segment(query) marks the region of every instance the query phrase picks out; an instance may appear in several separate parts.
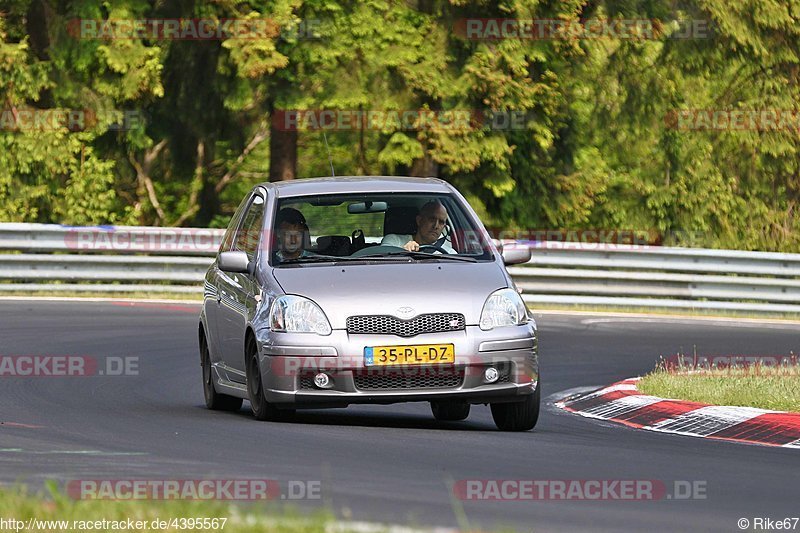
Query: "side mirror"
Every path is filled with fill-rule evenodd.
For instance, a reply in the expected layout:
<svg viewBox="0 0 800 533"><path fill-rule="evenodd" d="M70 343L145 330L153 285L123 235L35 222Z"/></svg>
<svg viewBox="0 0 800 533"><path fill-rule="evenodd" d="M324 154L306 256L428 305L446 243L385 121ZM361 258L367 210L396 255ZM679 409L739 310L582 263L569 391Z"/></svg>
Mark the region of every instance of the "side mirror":
<svg viewBox="0 0 800 533"><path fill-rule="evenodd" d="M503 259L505 265L510 265L526 263L530 260L532 255L530 247L527 244L519 243L515 241L504 241L501 250L501 252Z"/></svg>
<svg viewBox="0 0 800 533"><path fill-rule="evenodd" d="M241 251L227 251L219 254L218 263L219 269L226 272L239 273L250 273L249 267L250 261L246 253Z"/></svg>

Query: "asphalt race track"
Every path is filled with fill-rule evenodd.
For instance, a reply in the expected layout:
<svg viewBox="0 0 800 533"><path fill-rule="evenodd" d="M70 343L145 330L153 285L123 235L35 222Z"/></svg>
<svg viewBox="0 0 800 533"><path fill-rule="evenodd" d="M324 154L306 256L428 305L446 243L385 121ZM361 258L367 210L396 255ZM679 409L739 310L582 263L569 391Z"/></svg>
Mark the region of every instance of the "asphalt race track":
<svg viewBox="0 0 800 533"><path fill-rule="evenodd" d="M505 434L496 430L487 407L475 406L466 422L437 423L424 403L300 412L291 423L258 422L251 418L247 402L239 414L212 412L204 408L196 337L198 306L1 300L0 304L0 355L77 355L95 357L138 357L138 375L75 377L0 377L0 483L23 483L38 487L47 479L146 479L255 478L322 481L322 499L299 505L328 506L344 518L415 525L498 529L506 526L521 531L630 530L663 531L698 530L738 531L737 519L761 517L776 519L799 516L800 453L796 450L761 447L639 431L563 413L552 406L554 393L580 387L597 387L651 370L659 357L696 345L700 354L786 355L800 351L800 325L704 320L538 314L545 407L534 432ZM640 501L463 501L454 497L449 484L466 479L609 480L659 480L672 488L674 480L696 482L705 487L705 499Z"/></svg>

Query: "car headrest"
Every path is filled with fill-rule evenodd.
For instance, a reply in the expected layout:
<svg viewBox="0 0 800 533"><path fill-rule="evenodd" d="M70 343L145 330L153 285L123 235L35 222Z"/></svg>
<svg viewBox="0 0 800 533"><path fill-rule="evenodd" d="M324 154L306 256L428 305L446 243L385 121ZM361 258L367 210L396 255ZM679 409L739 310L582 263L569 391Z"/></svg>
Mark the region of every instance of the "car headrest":
<svg viewBox="0 0 800 533"><path fill-rule="evenodd" d="M351 243L350 237L337 235L327 236L320 236L316 238L317 250L319 252L324 252L333 255L340 255L349 253L349 250Z"/></svg>
<svg viewBox="0 0 800 533"><path fill-rule="evenodd" d="M418 213L418 208L411 206L395 206L387 208L384 218L384 235L393 234L406 234L411 235L415 234L417 230L416 223L416 217Z"/></svg>

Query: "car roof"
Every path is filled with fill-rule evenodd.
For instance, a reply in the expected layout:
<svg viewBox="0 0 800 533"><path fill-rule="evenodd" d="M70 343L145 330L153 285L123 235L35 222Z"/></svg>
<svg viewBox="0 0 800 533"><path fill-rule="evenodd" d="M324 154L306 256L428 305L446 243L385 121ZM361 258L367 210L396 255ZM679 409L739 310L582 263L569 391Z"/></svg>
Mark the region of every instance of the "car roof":
<svg viewBox="0 0 800 533"><path fill-rule="evenodd" d="M338 177L303 178L278 182L266 182L259 185L265 188L274 190L278 197L290 197L323 194L350 193L380 193L384 192L419 193L448 193L453 191L448 183L437 178L400 177L384 176L344 176Z"/></svg>

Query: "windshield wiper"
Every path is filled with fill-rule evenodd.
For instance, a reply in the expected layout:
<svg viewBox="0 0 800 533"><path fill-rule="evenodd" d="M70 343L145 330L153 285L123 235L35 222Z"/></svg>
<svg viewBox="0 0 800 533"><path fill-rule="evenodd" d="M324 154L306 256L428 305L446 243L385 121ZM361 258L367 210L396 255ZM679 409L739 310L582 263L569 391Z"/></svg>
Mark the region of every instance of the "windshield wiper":
<svg viewBox="0 0 800 533"><path fill-rule="evenodd" d="M400 257L408 257L416 259L435 260L444 259L465 262L477 262L476 258L445 254L433 254L424 252L412 251L404 251L400 252L389 252L381 255L383 256Z"/></svg>
<svg viewBox="0 0 800 533"><path fill-rule="evenodd" d="M293 266L314 263L326 263L349 262L369 261L380 260L396 260L401 257L386 257L385 254L381 254L372 256L368 255L356 257L346 256L316 256L318 255L286 260L277 262L275 266Z"/></svg>
<svg viewBox="0 0 800 533"><path fill-rule="evenodd" d="M328 256L314 255L316 256L301 257L294 259L288 259L276 262L276 266L290 265L294 265L308 263L330 262L334 262L339 261L344 259L342 257L332 256Z"/></svg>
<svg viewBox="0 0 800 533"><path fill-rule="evenodd" d="M275 266L292 266L313 263L326 263L347 262L370 261L393 261L406 258L420 260L440 260L440 259L464 262L477 262L476 258L445 254L432 254L423 252L407 251L400 251L377 254L375 255L364 255L356 257L346 256L316 256L302 257L295 259L281 261Z"/></svg>

